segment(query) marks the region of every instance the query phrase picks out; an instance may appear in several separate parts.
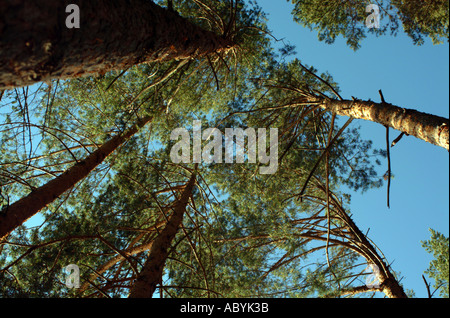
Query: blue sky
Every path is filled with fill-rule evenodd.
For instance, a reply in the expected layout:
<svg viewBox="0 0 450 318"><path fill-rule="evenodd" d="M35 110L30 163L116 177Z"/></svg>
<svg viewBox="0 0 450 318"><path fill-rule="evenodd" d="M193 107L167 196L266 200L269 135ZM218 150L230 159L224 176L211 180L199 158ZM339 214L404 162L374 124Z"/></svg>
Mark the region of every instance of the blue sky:
<svg viewBox="0 0 450 318"><path fill-rule="evenodd" d="M432 45L430 40L421 46L415 46L410 38L403 34L397 36L369 37L362 42L362 48L355 52L347 46L344 39L340 38L331 46L317 40L317 33L301 26L293 21L291 13L293 5L285 0L256 0L268 15L268 24L275 37L296 46L296 55L304 64L311 65L321 72L328 71L339 85L343 99L354 97L379 101L378 89L382 89L386 101L395 105L449 118L449 44ZM392 172L396 175L391 184L391 209L386 208L386 187L362 193L352 193L351 211L357 224L364 233L370 228L369 236L384 254L392 265L393 270L401 272L405 288L414 290L417 297L428 297L421 275L428 268L431 257L421 246L420 241L429 239L429 227L449 236L449 153L443 149L412 137L404 137L391 151ZM378 124L359 120L355 120L352 125L361 126L361 137L373 140L375 148L385 148L385 128ZM390 134L392 141L400 133L391 129ZM387 162L383 162L382 171L387 171Z"/></svg>

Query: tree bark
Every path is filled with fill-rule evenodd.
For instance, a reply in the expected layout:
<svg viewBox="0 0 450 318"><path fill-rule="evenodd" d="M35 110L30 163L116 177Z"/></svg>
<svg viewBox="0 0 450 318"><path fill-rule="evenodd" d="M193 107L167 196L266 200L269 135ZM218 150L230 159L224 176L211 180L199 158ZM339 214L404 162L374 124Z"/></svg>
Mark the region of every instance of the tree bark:
<svg viewBox="0 0 450 318"><path fill-rule="evenodd" d="M84 159L73 166L65 172L42 186L34 190L25 197L6 207L0 213L0 242L4 240L9 233L45 207L84 178L101 163L109 155L137 132L153 118L149 116L138 121L134 126L123 133L115 136L105 143L99 148Z"/></svg>
<svg viewBox="0 0 450 318"><path fill-rule="evenodd" d="M332 236L340 237L342 240L330 238L327 231L321 230L327 226L318 224L309 218L294 221L299 224L305 223L310 225L314 223L319 226L319 230L305 232L305 228L299 227L300 232L293 234L297 237L318 241L322 241L345 247L357 253L366 260L368 264L376 265L377 269L374 274L377 279L378 286L371 287L367 286L361 286L350 289L344 289L325 296L328 297L335 297L338 295L353 295L357 293L376 291L383 292L388 298L408 298L403 288L393 274L388 266L368 238L361 231L344 209L336 196L326 189L325 185L318 183L316 187L326 195L329 194L330 203L334 208L335 217L341 220L347 230L347 235L340 235L339 232L333 232ZM258 235L217 240L217 242L237 242L249 239L263 239L268 238L277 239L264 233ZM326 199L324 199L324 206L326 206ZM323 217L322 220L327 220ZM293 225L295 223L289 222ZM289 239L287 237L282 239Z"/></svg>
<svg viewBox="0 0 450 318"><path fill-rule="evenodd" d="M232 46L231 42L212 32L204 30L172 11L161 7L148 0L1 0L0 8L0 90L29 85L42 81L49 81L53 79L65 79L83 76L103 74L108 71L116 69L124 69L143 62L165 61L175 59L187 59L225 50ZM66 13L66 7L70 4L78 4L80 15L80 28L70 28L66 27L66 20L73 12Z"/></svg>
<svg viewBox="0 0 450 318"><path fill-rule="evenodd" d="M402 108L388 103L378 103L370 101L350 100L342 100L317 98L309 101L319 102L321 107L342 116L347 116L379 123L420 139L449 150L449 119L421 112L411 109Z"/></svg>
<svg viewBox="0 0 450 318"><path fill-rule="evenodd" d="M191 177L182 193L180 198L176 203L171 216L166 226L154 241L148 258L131 291L128 298L151 298L155 290L158 283L160 283L165 263L169 253L169 249L178 229L182 222L187 205L196 181L196 173L194 172Z"/></svg>

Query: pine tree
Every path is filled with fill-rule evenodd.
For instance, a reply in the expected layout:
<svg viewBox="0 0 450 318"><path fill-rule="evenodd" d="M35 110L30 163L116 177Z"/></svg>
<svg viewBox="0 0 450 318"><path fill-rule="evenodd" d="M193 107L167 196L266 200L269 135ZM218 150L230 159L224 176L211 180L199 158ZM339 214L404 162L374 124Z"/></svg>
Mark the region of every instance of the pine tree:
<svg viewBox="0 0 450 318"><path fill-rule="evenodd" d="M355 223L348 208L349 196L342 192L342 186L363 192L383 185L383 177L377 174L378 160L386 156L384 151L372 148L372 142L362 139L357 129L336 120L341 111L324 108L328 102L338 103L339 89L329 74L317 76L315 68L304 68L298 59L289 63L281 62L292 49L286 46L279 53L273 49L264 22L264 15L257 6L246 6L243 1L174 1L170 11L175 11L204 30L215 30L238 45L229 55L211 54L201 58L142 63L124 72L107 72L103 76L57 81L31 92L24 88L5 92L1 102L11 102L0 137L2 141L1 173L3 210L10 216L14 200L31 195L87 158L96 158L96 153L112 140L117 141L107 157L93 163L80 179L53 193L50 202L38 207L44 223L32 229L20 224L0 244L0 294L4 297L151 297L158 293L162 297L369 297L377 293L390 297L406 297L399 278L380 251ZM279 157L277 174L263 175L258 173L261 163L224 164L202 163L174 164L169 155L174 144L169 132L178 127L190 127L194 119L200 119L205 127L217 127L220 131L232 127L277 128L279 135ZM71 263L80 266L80 290L68 290L62 270ZM367 271L373 265L375 285L367 284ZM139 128L135 125L151 118L151 123Z"/></svg>
<svg viewBox="0 0 450 318"><path fill-rule="evenodd" d="M422 242L422 245L428 253L432 254L434 258L430 263L429 267L425 273L434 280L434 287L436 291L438 290L441 297L449 298L449 239L442 234L437 231L430 229L431 237L430 239ZM430 299L434 293L434 291L432 294L427 283L427 286Z"/></svg>
<svg viewBox="0 0 450 318"><path fill-rule="evenodd" d="M129 295L130 298L151 298L156 288L156 285L162 280L163 270L171 245L180 226L182 224L184 215L195 185L196 179L196 172L195 170L182 191L178 200L174 203L172 215L168 219L164 228L158 235L153 243L147 260L137 278Z"/></svg>
<svg viewBox="0 0 450 318"><path fill-rule="evenodd" d="M16 2L7 0L0 5L0 15L4 17L0 23L0 90L27 85L42 81L49 82L54 79L66 79L80 76L104 74L108 71L126 69L134 65L147 62L189 59L227 50L232 47L231 41L210 31L202 29L172 11L167 10L148 0L136 0L132 5L127 1L90 1L80 0L76 2L80 23L79 28L69 28L65 23L70 17L66 10L69 5L73 5L71 1L49 1L45 0Z"/></svg>
<svg viewBox="0 0 450 318"><path fill-rule="evenodd" d="M84 178L108 156L146 124L151 121L152 117L148 116L138 121L133 127L121 134L113 137L83 160L79 161L65 172L49 182L33 191L25 197L10 205L8 205L0 215L0 240L5 239L11 231L44 208L50 203L72 187L78 182Z"/></svg>
<svg viewBox="0 0 450 318"><path fill-rule="evenodd" d="M361 47L362 41L368 34L383 35L389 32L393 35L397 34L402 27L406 34L413 40L414 44L420 45L424 43L425 38L429 37L435 45L449 39L449 5L447 0L430 1L410 0L393 0L374 3L366 0L350 1L335 0L319 1L290 0L295 5L292 13L295 21L304 26L317 31L319 40L332 44L338 36L342 36L350 47L355 50ZM380 21L379 27L367 28L366 21L373 11L367 12L366 7L372 4L377 4Z"/></svg>
<svg viewBox="0 0 450 318"><path fill-rule="evenodd" d="M298 105L310 105L310 107L319 107L333 114L350 117L350 118L367 120L378 123L384 126L398 130L403 135L410 135L443 148L449 151L449 119L438 116L421 112L415 110L393 105L385 101L384 97L381 90L379 91L381 99L380 102L358 100L354 97L350 100L344 100L329 82L328 92L312 86L305 82L297 82L293 84L290 80L281 79L275 80L270 77L266 79L259 79L260 83L269 88L283 89L290 92L291 96L290 100L284 100L285 106L295 107ZM310 69L302 65L299 60L294 60L289 67L295 67L299 69L298 72L309 72L324 82L325 87L327 83L326 79L318 76Z"/></svg>

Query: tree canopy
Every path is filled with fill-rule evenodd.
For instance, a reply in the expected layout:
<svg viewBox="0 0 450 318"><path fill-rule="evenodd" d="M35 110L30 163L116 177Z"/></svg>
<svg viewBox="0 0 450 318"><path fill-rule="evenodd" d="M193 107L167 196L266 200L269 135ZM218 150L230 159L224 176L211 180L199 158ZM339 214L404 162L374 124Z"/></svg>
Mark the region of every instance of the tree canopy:
<svg viewBox="0 0 450 318"><path fill-rule="evenodd" d="M422 45L428 37L435 45L449 40L449 2L445 0L428 1L414 0L401 0L379 1L359 0L355 1L341 0L330 0L326 1L314 0L287 0L295 5L293 12L294 20L302 25L318 32L318 38L327 43L333 43L337 37L342 36L350 47L356 50L361 47L362 41L369 34L374 34L378 36L388 34L395 35L402 30L411 38L414 44ZM366 21L369 16L374 11L365 9L372 4L377 4L380 22L379 27L367 28Z"/></svg>
<svg viewBox="0 0 450 318"><path fill-rule="evenodd" d="M435 289L435 291L439 290L439 294L443 297L449 298L449 239L439 232L434 230L430 229L431 238L421 243L428 253L432 254L434 259L430 263L430 265L426 272L427 275L434 280L433 286Z"/></svg>

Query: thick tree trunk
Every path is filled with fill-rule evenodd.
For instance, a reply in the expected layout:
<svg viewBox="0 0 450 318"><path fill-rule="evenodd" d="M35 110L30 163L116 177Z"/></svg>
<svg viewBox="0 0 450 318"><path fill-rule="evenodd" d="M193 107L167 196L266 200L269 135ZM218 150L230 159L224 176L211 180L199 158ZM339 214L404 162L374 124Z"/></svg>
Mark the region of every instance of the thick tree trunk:
<svg viewBox="0 0 450 318"><path fill-rule="evenodd" d="M116 135L87 157L73 166L64 173L35 190L25 197L0 211L0 243L13 230L34 215L76 184L78 182L87 176L95 168L109 155L149 122L151 121L152 117L144 117L134 126L122 134Z"/></svg>
<svg viewBox="0 0 450 318"><path fill-rule="evenodd" d="M392 277L390 277L384 280L381 286L381 290L387 297L392 298L408 298L404 291L403 287L398 283L397 279L391 274Z"/></svg>
<svg viewBox="0 0 450 318"><path fill-rule="evenodd" d="M330 111L342 116L347 116L379 123L420 139L449 150L449 119L425 113L410 109L403 108L386 103L376 103L371 101L349 100L342 101L333 99L328 100L326 99L318 98L313 102L319 102L322 108Z"/></svg>
<svg viewBox="0 0 450 318"><path fill-rule="evenodd" d="M157 285L161 280L162 275L165 263L169 253L169 249L180 225L181 225L187 205L196 181L196 173L194 172L191 177L181 195L179 199L176 203L171 216L166 226L154 241L148 258L131 291L128 298L151 298L155 290Z"/></svg>
<svg viewBox="0 0 450 318"><path fill-rule="evenodd" d="M0 8L0 90L29 85L41 81L49 81L56 78L65 79L81 76L102 74L113 69L124 69L143 62L149 62L191 58L227 49L232 45L229 41L211 32L201 29L176 13L158 6L149 0L1 0ZM78 4L80 15L80 28L70 28L66 27L66 20L73 12L66 13L66 7L70 4Z"/></svg>

